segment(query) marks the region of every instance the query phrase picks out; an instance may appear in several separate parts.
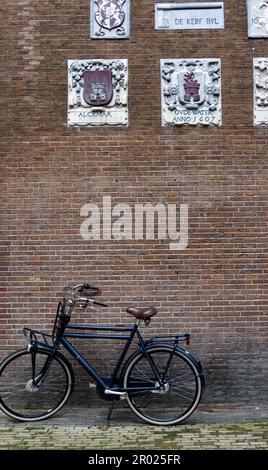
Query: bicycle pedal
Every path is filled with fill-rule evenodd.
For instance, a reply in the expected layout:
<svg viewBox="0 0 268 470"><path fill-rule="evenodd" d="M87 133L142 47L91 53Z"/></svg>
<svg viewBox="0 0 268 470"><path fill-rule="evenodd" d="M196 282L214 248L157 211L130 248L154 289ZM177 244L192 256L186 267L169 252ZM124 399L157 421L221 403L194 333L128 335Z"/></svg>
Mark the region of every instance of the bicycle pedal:
<svg viewBox="0 0 268 470"><path fill-rule="evenodd" d="M93 382L89 382L89 389L96 389L97 385L97 383L92 381Z"/></svg>
<svg viewBox="0 0 268 470"><path fill-rule="evenodd" d="M127 393L124 393L124 394L120 396L120 400L122 401L127 400Z"/></svg>

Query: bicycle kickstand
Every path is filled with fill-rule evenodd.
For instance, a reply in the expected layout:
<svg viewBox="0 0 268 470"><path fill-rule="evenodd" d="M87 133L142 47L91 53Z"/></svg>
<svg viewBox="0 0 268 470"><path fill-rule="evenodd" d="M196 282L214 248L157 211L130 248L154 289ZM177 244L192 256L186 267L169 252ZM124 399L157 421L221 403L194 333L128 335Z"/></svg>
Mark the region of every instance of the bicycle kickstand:
<svg viewBox="0 0 268 470"><path fill-rule="evenodd" d="M111 420L113 411L117 403L117 400L113 400L109 408L108 413L105 424L101 427L102 432L103 431L107 431L110 425Z"/></svg>

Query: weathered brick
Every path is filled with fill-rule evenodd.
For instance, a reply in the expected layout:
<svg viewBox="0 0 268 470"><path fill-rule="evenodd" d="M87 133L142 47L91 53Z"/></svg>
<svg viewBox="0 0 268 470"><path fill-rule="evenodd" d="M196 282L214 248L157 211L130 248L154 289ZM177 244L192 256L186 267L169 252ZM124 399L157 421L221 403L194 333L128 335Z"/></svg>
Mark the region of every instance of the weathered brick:
<svg viewBox="0 0 268 470"><path fill-rule="evenodd" d="M132 32L130 41L94 41L89 38L88 1L8 0L0 4L2 41L1 58L1 186L2 199L1 230L1 302L6 306L1 309L0 357L23 343L22 326L31 325L51 329L58 297L66 283L90 280L101 287L110 309L98 313L98 322L128 322L126 307L130 304L155 304L160 312L150 326L153 333L177 330L193 332L192 348L203 360L208 380L207 399L212 401L225 400L262 400L265 396L265 348L267 344L267 203L267 129L254 129L252 110L252 58L267 56L267 40L247 39L246 2L225 1L225 30L154 31L154 0L132 1ZM80 207L87 202L102 203L102 195L111 195L113 203L189 203L190 241L184 252L170 252L167 244L156 241L86 242L80 238ZM67 95L66 64L69 58L110 58L129 58L129 97L130 125L128 129L67 129ZM192 57L220 57L222 61L223 128L161 128L160 95L160 58ZM106 366L107 357L102 360L98 357L99 366ZM88 321L93 320L90 311L85 315ZM94 347L87 347L93 355Z"/></svg>

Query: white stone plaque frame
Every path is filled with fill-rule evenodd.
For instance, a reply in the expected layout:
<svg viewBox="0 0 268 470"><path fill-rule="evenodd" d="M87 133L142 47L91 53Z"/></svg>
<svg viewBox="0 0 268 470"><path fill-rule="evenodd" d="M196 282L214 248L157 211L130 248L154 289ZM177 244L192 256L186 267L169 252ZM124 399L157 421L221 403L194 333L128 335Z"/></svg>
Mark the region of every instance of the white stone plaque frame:
<svg viewBox="0 0 268 470"><path fill-rule="evenodd" d="M176 29L182 30L187 29L224 29L224 2L195 2L193 3L157 3L155 6L155 29L169 30Z"/></svg>
<svg viewBox="0 0 268 470"><path fill-rule="evenodd" d="M128 39L130 36L130 28L131 0L112 0L108 2L105 0L90 0L90 35L92 39ZM105 20L101 13L107 14Z"/></svg>
<svg viewBox="0 0 268 470"><path fill-rule="evenodd" d="M105 59L79 60L73 59L68 61L68 127L79 126L128 126L128 59ZM84 92L84 75L85 71L101 71L104 70L109 71L111 79L113 94L111 101L105 105L94 106L90 105L85 101ZM96 83L96 87L105 86L102 84Z"/></svg>
<svg viewBox="0 0 268 470"><path fill-rule="evenodd" d="M253 61L254 92L254 126L268 126L268 57L264 58L254 58Z"/></svg>
<svg viewBox="0 0 268 470"><path fill-rule="evenodd" d="M268 38L268 0L247 0L248 16L248 37L253 38Z"/></svg>
<svg viewBox="0 0 268 470"><path fill-rule="evenodd" d="M221 99L221 59L217 58L187 58L183 59L161 59L161 92L162 126L175 125L209 125L222 126Z"/></svg>

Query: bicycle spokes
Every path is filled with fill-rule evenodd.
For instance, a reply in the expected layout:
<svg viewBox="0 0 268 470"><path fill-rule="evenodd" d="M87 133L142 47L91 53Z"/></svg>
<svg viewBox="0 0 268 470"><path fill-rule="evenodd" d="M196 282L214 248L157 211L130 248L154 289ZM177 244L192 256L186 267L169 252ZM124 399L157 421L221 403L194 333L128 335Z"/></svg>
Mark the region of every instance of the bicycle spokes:
<svg viewBox="0 0 268 470"><path fill-rule="evenodd" d="M0 394L0 404L2 409L9 414L19 418L20 417L30 420L34 420L51 413L61 404L70 391L70 386L67 368L56 358L51 358L51 354L45 352L36 350L34 353L27 351L16 354L4 363L1 369Z"/></svg>
<svg viewBox="0 0 268 470"><path fill-rule="evenodd" d="M142 354L130 365L125 378L125 386L130 387L134 384L148 386L148 389L143 392L136 393L135 391L129 393L128 400L130 406L136 414L150 423L167 424L178 422L193 411L199 402L201 395L201 381L191 362L186 360L178 351L172 351L168 348L159 346L150 352L161 378L161 382L157 382L151 369L151 365L146 356ZM154 388L150 388L153 383Z"/></svg>

